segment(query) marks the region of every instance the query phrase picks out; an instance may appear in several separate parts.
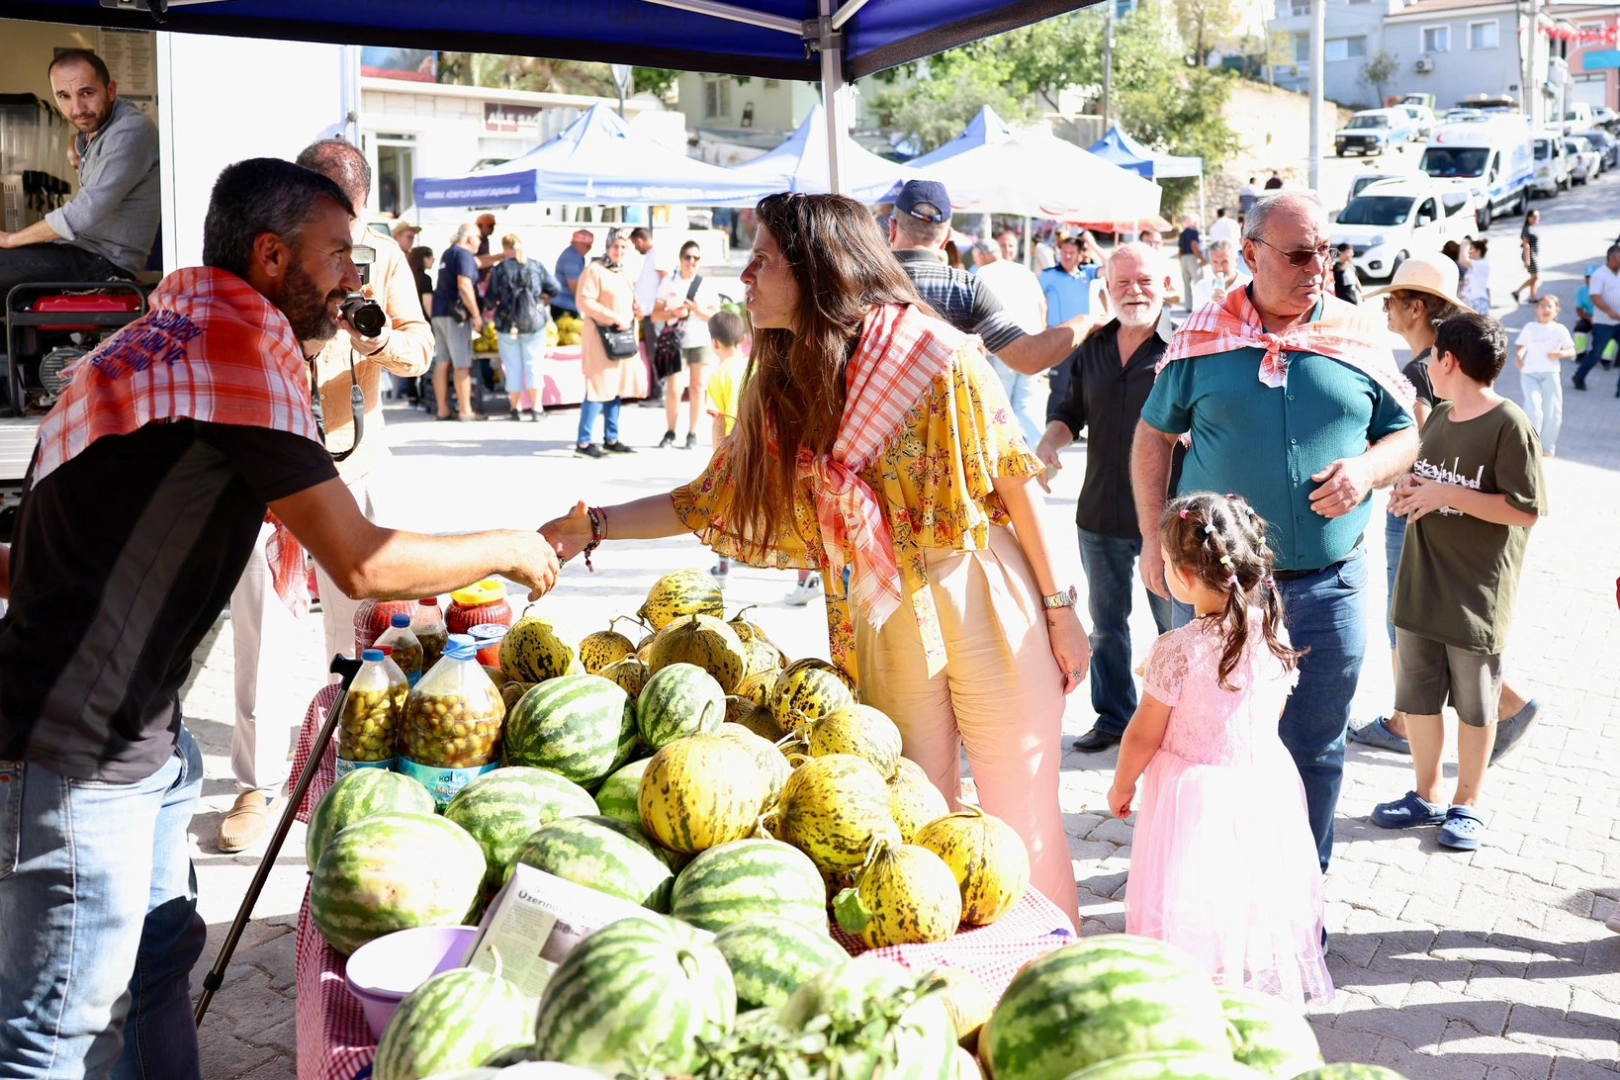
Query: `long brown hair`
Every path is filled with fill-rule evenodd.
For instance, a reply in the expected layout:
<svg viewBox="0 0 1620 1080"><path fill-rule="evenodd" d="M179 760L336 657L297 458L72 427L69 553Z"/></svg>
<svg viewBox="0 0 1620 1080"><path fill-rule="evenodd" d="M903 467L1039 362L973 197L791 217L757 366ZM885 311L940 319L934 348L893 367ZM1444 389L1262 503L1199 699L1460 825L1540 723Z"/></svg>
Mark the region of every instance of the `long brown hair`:
<svg viewBox="0 0 1620 1080"><path fill-rule="evenodd" d="M783 511L790 504L801 454L826 455L834 444L846 402L845 368L860 338L864 318L875 304L922 304L917 291L889 249L871 214L855 200L836 195L783 194L766 197L756 207L757 224L775 239L800 291L794 329L755 329L749 372L732 443L734 489L730 516L747 552L760 555L782 528L794 528L794 515Z"/></svg>
<svg viewBox="0 0 1620 1080"><path fill-rule="evenodd" d="M1160 540L1174 566L1193 572L1204 585L1227 596L1225 610L1205 617L1224 623L1225 645L1218 668L1219 686L1226 691L1236 690L1228 681L1248 647L1250 609L1258 606L1263 613L1261 634L1268 649L1290 670L1302 654L1284 644L1280 635L1284 616L1282 599L1272 579L1272 554L1266 543L1266 523L1241 496L1205 493L1175 499L1166 506L1160 525Z"/></svg>

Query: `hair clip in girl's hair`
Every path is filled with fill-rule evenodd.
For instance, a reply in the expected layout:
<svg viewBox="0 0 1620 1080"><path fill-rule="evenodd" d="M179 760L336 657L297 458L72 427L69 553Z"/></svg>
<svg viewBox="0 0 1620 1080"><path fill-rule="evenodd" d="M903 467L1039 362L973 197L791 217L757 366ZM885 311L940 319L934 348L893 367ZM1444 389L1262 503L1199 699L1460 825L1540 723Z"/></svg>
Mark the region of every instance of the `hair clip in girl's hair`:
<svg viewBox="0 0 1620 1080"><path fill-rule="evenodd" d="M1179 518L1184 521L1188 519L1189 513L1189 508L1182 508L1179 512Z"/></svg>
<svg viewBox="0 0 1620 1080"><path fill-rule="evenodd" d="M1207 523L1203 528L1203 532L1207 535L1213 535L1217 530L1213 523Z"/></svg>
<svg viewBox="0 0 1620 1080"><path fill-rule="evenodd" d="M1229 568L1232 568L1232 560L1230 555L1222 555L1219 560L1221 564Z"/></svg>
<svg viewBox="0 0 1620 1080"><path fill-rule="evenodd" d="M1234 573L1226 579L1226 583L1229 587L1236 588L1240 582L1238 576Z"/></svg>

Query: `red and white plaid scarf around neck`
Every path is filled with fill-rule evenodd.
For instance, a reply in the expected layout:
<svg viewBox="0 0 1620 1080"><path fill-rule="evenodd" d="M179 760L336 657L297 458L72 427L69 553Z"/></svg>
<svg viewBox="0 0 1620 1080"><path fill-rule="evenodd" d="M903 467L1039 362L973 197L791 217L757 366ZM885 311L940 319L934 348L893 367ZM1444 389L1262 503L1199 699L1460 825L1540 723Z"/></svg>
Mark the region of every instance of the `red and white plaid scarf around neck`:
<svg viewBox="0 0 1620 1080"><path fill-rule="evenodd" d="M130 434L149 424L185 419L282 431L321 442L313 416L306 362L286 316L244 280L216 268L187 268L168 275L153 292L149 312L123 328L65 372L71 381L41 426L32 482L36 484L101 438ZM303 550L272 514L275 531L268 548L277 595L295 612L307 608L309 600Z"/></svg>
<svg viewBox="0 0 1620 1080"><path fill-rule="evenodd" d="M1375 380L1410 412L1415 400L1415 390L1396 366L1391 351L1379 341L1387 332L1381 315L1324 294L1319 319L1276 333L1267 332L1246 288L1233 290L1222 302L1209 304L1192 313L1179 329L1156 367L1156 374L1175 361L1223 353L1242 348L1263 349L1258 379L1269 388L1280 388L1286 384L1287 352L1321 355L1350 365Z"/></svg>
<svg viewBox="0 0 1620 1080"><path fill-rule="evenodd" d="M861 339L846 369L847 398L838 434L830 454L802 462L801 467L811 478L824 549L834 578L841 575L846 564L852 568L849 590L851 603L873 627L880 627L899 606L904 595L892 535L875 492L859 475L902 435L906 417L939 376L948 371L955 353L970 339L947 324L906 305L875 306L865 318Z"/></svg>

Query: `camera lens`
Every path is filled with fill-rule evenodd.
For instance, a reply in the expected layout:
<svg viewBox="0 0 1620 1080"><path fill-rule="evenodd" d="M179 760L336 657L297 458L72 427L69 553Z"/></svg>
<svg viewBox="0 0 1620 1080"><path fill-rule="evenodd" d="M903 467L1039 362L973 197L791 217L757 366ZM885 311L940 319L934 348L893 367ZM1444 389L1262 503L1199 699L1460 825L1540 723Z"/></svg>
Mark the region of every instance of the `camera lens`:
<svg viewBox="0 0 1620 1080"><path fill-rule="evenodd" d="M386 324L386 318L382 309L375 301L367 299L359 294L351 294L343 303L340 310L344 318L362 335L368 338L378 337L383 331Z"/></svg>

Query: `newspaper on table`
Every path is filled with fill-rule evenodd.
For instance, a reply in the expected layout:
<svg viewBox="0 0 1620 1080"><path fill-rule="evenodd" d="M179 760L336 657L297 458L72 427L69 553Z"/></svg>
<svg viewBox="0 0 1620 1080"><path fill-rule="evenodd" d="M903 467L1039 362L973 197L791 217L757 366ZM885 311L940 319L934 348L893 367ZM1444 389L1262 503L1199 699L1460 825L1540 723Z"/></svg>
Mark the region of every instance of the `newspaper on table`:
<svg viewBox="0 0 1620 1080"><path fill-rule="evenodd" d="M520 863L479 922L479 933L465 966L493 974L497 971L527 995L539 999L557 966L582 940L603 927L628 917L647 917L652 913L639 905L566 880Z"/></svg>

